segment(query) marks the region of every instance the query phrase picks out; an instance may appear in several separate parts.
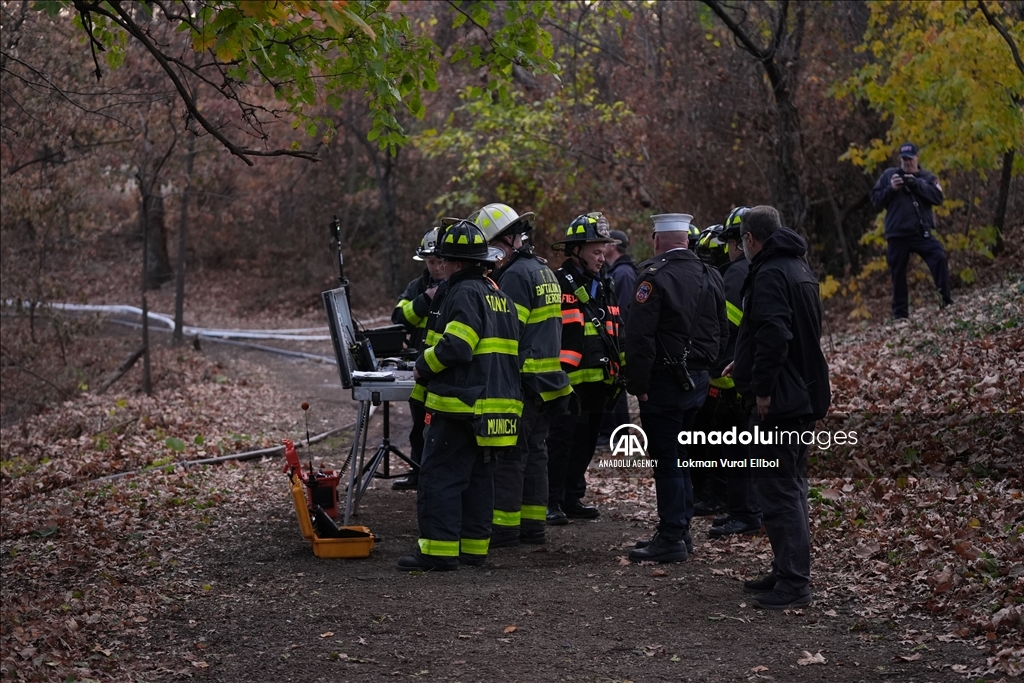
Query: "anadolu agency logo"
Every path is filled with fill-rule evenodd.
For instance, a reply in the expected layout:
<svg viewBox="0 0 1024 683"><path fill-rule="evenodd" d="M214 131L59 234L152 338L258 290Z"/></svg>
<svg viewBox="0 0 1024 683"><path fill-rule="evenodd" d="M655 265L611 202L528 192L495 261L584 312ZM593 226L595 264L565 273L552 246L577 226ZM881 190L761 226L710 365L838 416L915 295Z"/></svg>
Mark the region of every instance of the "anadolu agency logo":
<svg viewBox="0 0 1024 683"><path fill-rule="evenodd" d="M612 458L598 462L600 467L652 467L656 465L655 461L647 459L648 439L643 429L637 425L629 423L620 425L613 430L609 440L609 446Z"/></svg>

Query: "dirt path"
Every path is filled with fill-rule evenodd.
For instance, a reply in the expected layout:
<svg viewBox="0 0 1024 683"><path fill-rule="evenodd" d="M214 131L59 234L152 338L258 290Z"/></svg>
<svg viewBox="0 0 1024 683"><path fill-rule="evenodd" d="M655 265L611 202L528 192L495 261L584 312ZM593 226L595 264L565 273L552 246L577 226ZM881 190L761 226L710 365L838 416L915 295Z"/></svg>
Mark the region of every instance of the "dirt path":
<svg viewBox="0 0 1024 683"><path fill-rule="evenodd" d="M381 540L368 560L318 560L300 535L278 459L250 467L246 491L238 491L217 510L204 541L178 550L167 571L199 588L192 594L168 598L168 608L154 618L132 648L146 669L143 681L178 681L187 676L209 681L370 681L409 678L461 681L964 681L962 672L985 666L984 655L968 643L938 640L951 626L913 609L867 617L850 588L822 572L814 576L815 605L781 614L754 610L738 579L766 567L771 552L765 539L707 542L705 519L696 526L697 552L688 563L646 567L622 560L635 540L648 534L653 494L641 479L634 498L599 494L600 519L549 529L548 545L494 550L486 567L443 574L408 575L393 569L397 558L415 548L415 493L394 492L382 479L367 494L357 522L369 526ZM335 424L351 420L353 404L339 387L335 367L251 353L270 369L282 391L312 404L313 419ZM408 412L402 405L392 411L396 443L407 448ZM314 452L315 460L340 461L350 435ZM622 493L629 486L597 477L597 489ZM797 665L804 651L823 655L826 664ZM379 438L379 417L370 436L371 449Z"/></svg>

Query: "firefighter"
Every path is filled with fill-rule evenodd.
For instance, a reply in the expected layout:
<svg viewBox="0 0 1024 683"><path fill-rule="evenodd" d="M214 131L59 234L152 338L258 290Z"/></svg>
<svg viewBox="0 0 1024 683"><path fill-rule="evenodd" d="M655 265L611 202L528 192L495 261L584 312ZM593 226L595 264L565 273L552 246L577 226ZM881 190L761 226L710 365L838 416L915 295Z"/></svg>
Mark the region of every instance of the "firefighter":
<svg viewBox="0 0 1024 683"><path fill-rule="evenodd" d="M483 565L488 552L493 508L495 456L503 449L516 447L522 404L519 373L519 340L523 326L518 319L515 305L485 274L495 263L480 229L470 221L460 221L440 232L436 251L447 285L443 301L427 322L428 340L437 339L415 362L414 378L425 385L426 428L417 495L417 511L420 534L418 551L397 561L400 570L456 570L460 564Z"/></svg>
<svg viewBox="0 0 1024 683"><path fill-rule="evenodd" d="M717 268L723 277L729 332L725 350L712 369L708 398L697 417L697 424L710 424L709 428L725 432L735 426L739 431L746 428L746 412L732 378L722 376L722 371L733 359L738 329L743 316L741 308L741 290L750 267L739 245L743 218L749 211L749 207L738 207L731 212L724 226L714 226L703 233L697 244L696 252L704 262ZM724 472L725 506L726 514L714 518L708 537L715 538L737 534L754 534L759 531L762 521L750 470L746 468L733 468ZM741 443L720 445L722 459L744 462L749 456L749 447ZM695 507L695 516L706 511L698 509L700 501L699 497ZM695 498L697 495L697 479L694 478Z"/></svg>
<svg viewBox="0 0 1024 683"><path fill-rule="evenodd" d="M500 250L502 254L492 275L503 292L514 301L519 320L525 327L519 346L519 356L523 397L523 414L520 422L517 448L498 459L495 472L495 492L491 548L513 546L521 543L544 544L548 495L548 456L545 443L548 433L551 416L564 412L572 389L559 361L561 345L561 288L558 280L545 261L523 246L522 234L531 230L532 213L518 214L508 205L493 202L472 214L469 219L478 225L491 246Z"/></svg>
<svg viewBox="0 0 1024 683"><path fill-rule="evenodd" d="M569 518L592 519L600 516L597 508L580 502L586 492L585 474L594 453L605 408L614 403L621 391L620 368L624 360L620 339L620 320L614 286L603 272L606 245L619 242L609 235L607 222L599 212L579 216L570 223L563 238L551 244L554 249L564 249L567 257L556 273L561 286L562 336L560 359L573 390L572 409L559 420L548 436L549 471L548 524L565 525Z"/></svg>
<svg viewBox="0 0 1024 683"><path fill-rule="evenodd" d="M413 258L414 260L424 262L426 267L420 276L408 284L393 312L391 318L393 323L404 325L409 336L407 346L418 353L422 352L425 339L427 321L432 301L443 278L441 271L441 260L435 255L436 245L439 228L436 227L424 234ZM409 437L411 449L410 459L418 466L421 461L425 412L421 399L409 401L412 426ZM414 468L409 474L396 480L391 487L396 490L416 490L419 474Z"/></svg>
<svg viewBox="0 0 1024 683"><path fill-rule="evenodd" d="M643 262L630 312L626 335L629 366L626 373L627 390L638 397L642 425L649 442L648 456L655 462L654 474L659 522L656 535L648 541L641 541L628 555L634 561L676 562L687 560L690 551L687 545L693 502L689 468L679 463L687 458L687 448L678 438L682 432L691 430L696 415L707 395L710 369L724 349L728 333L722 279L718 271L703 264L688 247L688 232L692 217L687 214L662 214L655 217L654 245L656 256Z"/></svg>

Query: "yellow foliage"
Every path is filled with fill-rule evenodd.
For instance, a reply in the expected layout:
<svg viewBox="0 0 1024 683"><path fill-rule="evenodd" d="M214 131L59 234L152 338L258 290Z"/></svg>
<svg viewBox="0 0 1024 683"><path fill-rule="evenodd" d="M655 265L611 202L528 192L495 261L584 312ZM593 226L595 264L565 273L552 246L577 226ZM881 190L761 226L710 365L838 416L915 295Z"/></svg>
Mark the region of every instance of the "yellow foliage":
<svg viewBox="0 0 1024 683"><path fill-rule="evenodd" d="M832 297L840 290L840 282L831 275L827 275L824 282L820 283L820 297L824 300Z"/></svg>

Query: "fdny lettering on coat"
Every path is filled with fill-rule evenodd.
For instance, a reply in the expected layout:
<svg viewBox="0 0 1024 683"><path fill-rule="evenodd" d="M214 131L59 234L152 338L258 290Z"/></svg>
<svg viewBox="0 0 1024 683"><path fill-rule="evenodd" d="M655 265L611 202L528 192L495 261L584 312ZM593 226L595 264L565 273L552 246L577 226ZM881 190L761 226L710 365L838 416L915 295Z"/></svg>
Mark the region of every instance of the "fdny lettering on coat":
<svg viewBox="0 0 1024 683"><path fill-rule="evenodd" d="M501 313L509 313L508 304L508 300L502 297L493 295L486 295L486 300L493 311Z"/></svg>
<svg viewBox="0 0 1024 683"><path fill-rule="evenodd" d="M487 420L487 436L517 435L517 419L494 418Z"/></svg>

